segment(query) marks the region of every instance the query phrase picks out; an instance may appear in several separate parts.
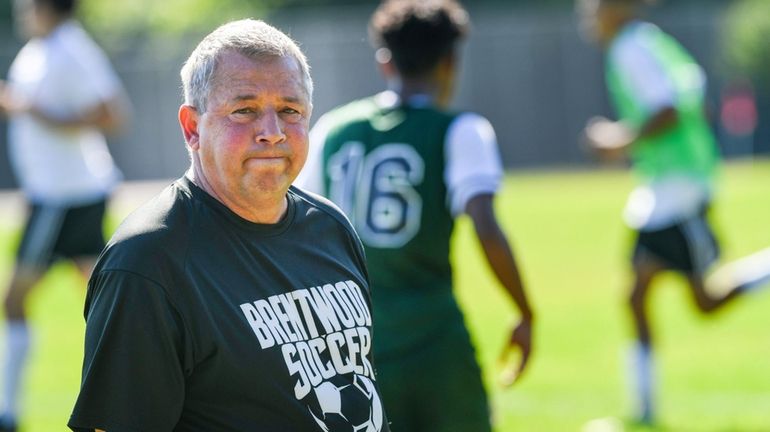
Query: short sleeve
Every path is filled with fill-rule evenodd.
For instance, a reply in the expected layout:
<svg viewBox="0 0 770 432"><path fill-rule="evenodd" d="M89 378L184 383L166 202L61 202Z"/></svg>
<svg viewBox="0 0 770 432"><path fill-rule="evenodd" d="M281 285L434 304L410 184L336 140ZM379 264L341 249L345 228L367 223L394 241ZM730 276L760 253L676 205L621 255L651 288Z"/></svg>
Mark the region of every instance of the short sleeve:
<svg viewBox="0 0 770 432"><path fill-rule="evenodd" d="M464 212L470 199L481 194L492 194L497 191L503 176L503 170L494 129L487 119L477 114L466 113L457 117L448 128L445 144L445 167L444 178L448 193L447 199L448 207L453 215L458 215Z"/></svg>
<svg viewBox="0 0 770 432"><path fill-rule="evenodd" d="M80 392L68 425L74 431L90 431L97 428L112 432L173 431L181 412L184 400L184 366L183 328L178 315L168 301L162 287L150 280L138 275L121 271L105 271L94 276L89 285L86 314L85 351Z"/></svg>
<svg viewBox="0 0 770 432"><path fill-rule="evenodd" d="M323 156L326 139L329 131L329 122L327 118L323 116L316 122L309 134L309 147L307 160L303 168L294 183L294 185L302 189L321 195L325 195L324 178L324 163Z"/></svg>
<svg viewBox="0 0 770 432"><path fill-rule="evenodd" d="M60 57L62 62L66 62L70 66L59 69L68 72L64 85L69 85L70 96L80 110L87 110L103 102L111 99L122 91L122 86L120 80L106 55L100 47L78 26L72 25L66 34L62 36Z"/></svg>
<svg viewBox="0 0 770 432"><path fill-rule="evenodd" d="M634 100L647 115L651 115L663 109L674 105L676 97L675 88L663 66L648 46L630 35L620 40L618 44L610 53L610 59L614 64L623 83L631 94Z"/></svg>

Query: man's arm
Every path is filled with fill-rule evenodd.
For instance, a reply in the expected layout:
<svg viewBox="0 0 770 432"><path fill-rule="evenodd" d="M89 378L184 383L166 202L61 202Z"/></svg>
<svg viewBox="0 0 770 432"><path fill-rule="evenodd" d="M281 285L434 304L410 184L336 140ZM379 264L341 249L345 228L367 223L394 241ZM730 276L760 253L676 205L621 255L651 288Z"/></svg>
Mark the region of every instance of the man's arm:
<svg viewBox="0 0 770 432"><path fill-rule="evenodd" d="M512 384L521 374L525 370L531 351L531 337L533 313L528 301L512 250L496 219L493 207L493 194L480 194L470 199L466 207L466 212L473 221L477 236L484 250L487 260L499 281L516 304L521 314L521 320L511 333L506 352L518 346L521 350L521 361L515 376L508 384Z"/></svg>
<svg viewBox="0 0 770 432"><path fill-rule="evenodd" d="M185 373L193 368L191 346L183 342L190 340L180 315L167 296L164 288L155 281L130 271L111 270L96 273L91 279L86 303L86 328L81 386L68 425L74 431L109 430L172 430L181 415L185 392L184 381ZM133 249L133 253L141 253L142 249Z"/></svg>

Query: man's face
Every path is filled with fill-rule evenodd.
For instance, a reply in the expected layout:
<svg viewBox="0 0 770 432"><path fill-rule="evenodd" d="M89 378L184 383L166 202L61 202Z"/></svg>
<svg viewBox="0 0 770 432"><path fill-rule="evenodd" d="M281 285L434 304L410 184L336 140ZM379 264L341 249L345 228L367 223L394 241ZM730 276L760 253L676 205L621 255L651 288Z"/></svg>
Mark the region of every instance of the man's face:
<svg viewBox="0 0 770 432"><path fill-rule="evenodd" d="M193 152L193 163L199 163L199 168L216 195L229 207L249 208L253 203L263 201L267 198L282 198L304 164L307 156L309 120L311 112L309 96L297 61L290 57L273 57L255 60L234 52L228 52L221 56L208 98L207 111L198 115L197 140L187 141Z"/></svg>

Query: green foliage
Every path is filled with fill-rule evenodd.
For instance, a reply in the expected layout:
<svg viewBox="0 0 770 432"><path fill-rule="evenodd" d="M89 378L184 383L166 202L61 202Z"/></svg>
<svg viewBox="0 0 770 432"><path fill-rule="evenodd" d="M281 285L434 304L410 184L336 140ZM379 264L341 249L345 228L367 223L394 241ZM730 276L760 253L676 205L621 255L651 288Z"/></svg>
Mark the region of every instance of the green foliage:
<svg viewBox="0 0 770 432"><path fill-rule="evenodd" d="M770 86L770 2L766 0L742 0L732 3L727 12L723 41L726 58L729 67L744 75L752 77L759 83L765 86Z"/></svg>
<svg viewBox="0 0 770 432"><path fill-rule="evenodd" d="M266 10L266 2L243 0L136 0L115 2L99 0L83 0L79 12L84 22L98 33L129 36L141 35L147 33L158 35L173 35L210 29L213 22L218 24L230 19L262 16Z"/></svg>

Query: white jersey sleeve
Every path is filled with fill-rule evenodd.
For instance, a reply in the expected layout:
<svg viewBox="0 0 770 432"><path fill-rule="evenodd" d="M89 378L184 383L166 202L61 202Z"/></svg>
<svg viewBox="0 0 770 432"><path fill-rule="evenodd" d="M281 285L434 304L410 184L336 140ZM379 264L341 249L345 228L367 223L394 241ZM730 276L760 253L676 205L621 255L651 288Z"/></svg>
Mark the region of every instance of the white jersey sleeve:
<svg viewBox="0 0 770 432"><path fill-rule="evenodd" d="M88 111L99 104L109 100L122 91L121 82L105 53L76 22L70 22L63 25L57 39L52 41L55 59L63 74L59 82L68 92L65 99L72 103L72 109L82 112Z"/></svg>
<svg viewBox="0 0 770 432"><path fill-rule="evenodd" d="M471 198L481 194L494 194L498 189L503 176L503 170L494 129L487 119L477 114L465 113L457 117L448 128L445 144L445 163L444 180L448 191L447 204L451 213L455 216L465 212L467 204Z"/></svg>
<svg viewBox="0 0 770 432"><path fill-rule="evenodd" d="M674 85L661 64L655 57L653 52L646 46L638 35L644 29L634 29L635 31L621 37L610 52L610 59L614 64L634 98L648 114L653 114L664 108L675 105L676 94Z"/></svg>
<svg viewBox="0 0 770 432"><path fill-rule="evenodd" d="M309 134L309 146L307 159L303 168L293 184L303 189L323 196L325 192L324 181L324 168L323 153L326 140L329 131L330 123L323 115L316 123L311 130Z"/></svg>

